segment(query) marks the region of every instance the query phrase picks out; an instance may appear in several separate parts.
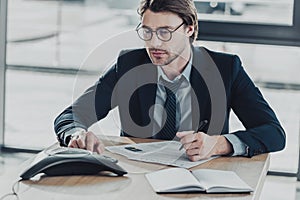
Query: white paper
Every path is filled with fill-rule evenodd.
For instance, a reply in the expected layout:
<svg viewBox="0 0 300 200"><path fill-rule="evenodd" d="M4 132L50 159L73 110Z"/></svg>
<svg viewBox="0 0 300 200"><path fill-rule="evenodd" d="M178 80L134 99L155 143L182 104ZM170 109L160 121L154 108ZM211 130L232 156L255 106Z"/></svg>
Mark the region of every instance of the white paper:
<svg viewBox="0 0 300 200"><path fill-rule="evenodd" d="M186 155L184 149L179 150L181 143L177 141L166 141L162 142L158 142L144 143L134 144L115 146L109 146L105 148L113 153L116 153L124 156L128 158L128 159L146 162L157 163L167 165L180 167L185 168L190 168L198 165L208 161L217 157L214 157L207 159L194 162L190 161ZM139 151L134 151L126 149L126 147L132 147L137 149Z"/></svg>

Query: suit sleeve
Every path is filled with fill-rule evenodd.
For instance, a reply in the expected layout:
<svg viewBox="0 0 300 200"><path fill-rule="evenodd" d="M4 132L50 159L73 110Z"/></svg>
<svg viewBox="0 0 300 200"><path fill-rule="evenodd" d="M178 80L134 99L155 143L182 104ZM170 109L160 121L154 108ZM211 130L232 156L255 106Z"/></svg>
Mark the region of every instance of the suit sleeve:
<svg viewBox="0 0 300 200"><path fill-rule="evenodd" d="M68 107L55 119L54 124L54 128L58 139L61 145L66 146L69 140L65 138L70 135L64 134L74 128L81 128L86 130L93 124L106 116L110 110L114 107L111 102L111 98L114 87L117 81L116 74L117 74L116 65L115 65L109 69L96 83L85 91L72 105Z"/></svg>
<svg viewBox="0 0 300 200"><path fill-rule="evenodd" d="M231 107L237 116L244 126L246 130L232 133L238 137L242 142L244 142L247 148L246 151L247 156L251 157L251 156L268 152L272 152L282 150L285 146L286 138L285 133L276 116L274 112L268 104L259 90L254 84L246 73L241 65L240 59L236 56L234 56L233 61L233 80L231 94Z"/></svg>

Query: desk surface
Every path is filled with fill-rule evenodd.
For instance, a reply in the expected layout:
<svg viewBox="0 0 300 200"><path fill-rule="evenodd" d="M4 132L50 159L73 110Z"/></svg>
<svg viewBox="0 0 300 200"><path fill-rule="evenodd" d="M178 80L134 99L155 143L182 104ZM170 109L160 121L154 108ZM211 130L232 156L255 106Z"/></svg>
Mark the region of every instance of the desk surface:
<svg viewBox="0 0 300 200"><path fill-rule="evenodd" d="M162 165L147 163L132 161L118 155L113 155L109 152L105 152L106 155L112 156L118 159L121 166L129 172L125 177L86 176L54 177L45 177L35 180L22 181L18 186L20 188L19 197L20 200L28 200L39 196L44 200L65 200L70 199L74 200L78 199L82 200L87 199L103 199L107 200L118 199L128 199L132 200L137 199L149 200L158 199L209 199L232 199L243 200L258 199L262 188L269 165L269 154L259 155L251 158L235 157L220 157L195 167L192 169L208 168L213 169L230 170L234 171L248 184L255 190L250 194L205 194L201 193L183 194L156 194L151 187L145 178L145 173L161 169L167 167ZM110 138L104 143L111 145L130 143L134 140L136 142L148 142L153 140L120 138Z"/></svg>

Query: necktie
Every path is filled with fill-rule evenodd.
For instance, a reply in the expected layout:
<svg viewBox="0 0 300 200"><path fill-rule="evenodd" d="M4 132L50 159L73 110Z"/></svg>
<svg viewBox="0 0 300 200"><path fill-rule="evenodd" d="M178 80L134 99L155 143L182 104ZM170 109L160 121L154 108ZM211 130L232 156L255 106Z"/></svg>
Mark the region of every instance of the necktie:
<svg viewBox="0 0 300 200"><path fill-rule="evenodd" d="M164 80L162 80L166 93L167 98L166 99L164 106L166 113L165 123L163 127L159 133L158 134L156 138L161 139L170 140L174 138L176 133L178 130L176 122L176 105L178 105L175 93L176 93L182 82L182 78L175 83L171 83ZM179 115L180 117L180 113L178 113Z"/></svg>

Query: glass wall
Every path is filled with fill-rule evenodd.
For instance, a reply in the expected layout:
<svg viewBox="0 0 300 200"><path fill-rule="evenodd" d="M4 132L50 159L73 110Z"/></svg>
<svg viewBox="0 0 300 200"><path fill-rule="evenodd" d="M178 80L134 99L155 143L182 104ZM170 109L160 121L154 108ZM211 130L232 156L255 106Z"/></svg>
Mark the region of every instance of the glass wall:
<svg viewBox="0 0 300 200"><path fill-rule="evenodd" d="M41 1L9 0L8 5L7 63L8 66L6 84L5 145L22 148L42 148L56 141L53 129L53 120L62 110L72 102L74 94L74 85L78 83L78 74L74 73L81 65L89 54L96 46L125 31L134 30L139 21L136 10L139 0L126 0L118 1L114 0L50 1ZM88 75L80 75L80 83L85 82L91 84L95 82L102 71L107 67L102 64L104 58L94 65L83 70L94 70ZM107 129L104 133L120 133L115 129ZM64 73L55 73L62 68ZM109 127L102 121L103 127Z"/></svg>
<svg viewBox="0 0 300 200"><path fill-rule="evenodd" d="M71 1L63 0L57 1L27 0L8 0L7 61L5 119L5 145L21 148L43 148L56 141L53 129L53 120L75 97L89 85L96 81L99 76L108 66L109 61L104 54L97 57L97 62L93 62L93 66L82 69L82 64L96 46L110 39L118 43L116 36L129 30L133 31L140 20L136 12L139 0L77 0ZM299 67L300 47L293 47L217 42L198 41L197 44L206 46L212 50L234 53L240 56L246 70L261 89L264 95L279 117L287 133L287 148L283 151L272 155L271 169L290 172L295 172L297 168L300 112L299 102L300 98ZM288 26L293 25L293 0L237 1L203 1L197 0L196 4L199 14L199 18L209 21L224 21L263 24L276 24ZM108 118L99 123L103 134L118 135L118 117L115 110ZM232 131L242 127L233 114L231 121ZM106 48L107 54L114 51L110 48ZM81 70L79 82L77 70Z"/></svg>
<svg viewBox="0 0 300 200"><path fill-rule="evenodd" d="M133 28L137 25L139 19L136 14L136 10L139 0L124 0L120 1L114 0L100 0L54 1L47 1L35 0L31 1L19 0L10 0L8 4L8 32L7 55L7 65L13 65L46 67L69 68L77 68L82 62L91 50L98 44L106 40L114 35Z"/></svg>
<svg viewBox="0 0 300 200"><path fill-rule="evenodd" d="M232 0L219 0L215 1L199 0L195 0L196 7L199 13L199 17L202 20L212 21L229 22L239 22L246 23L267 24L284 25L291 26L293 23L293 16L294 0L238 0L240 1Z"/></svg>

